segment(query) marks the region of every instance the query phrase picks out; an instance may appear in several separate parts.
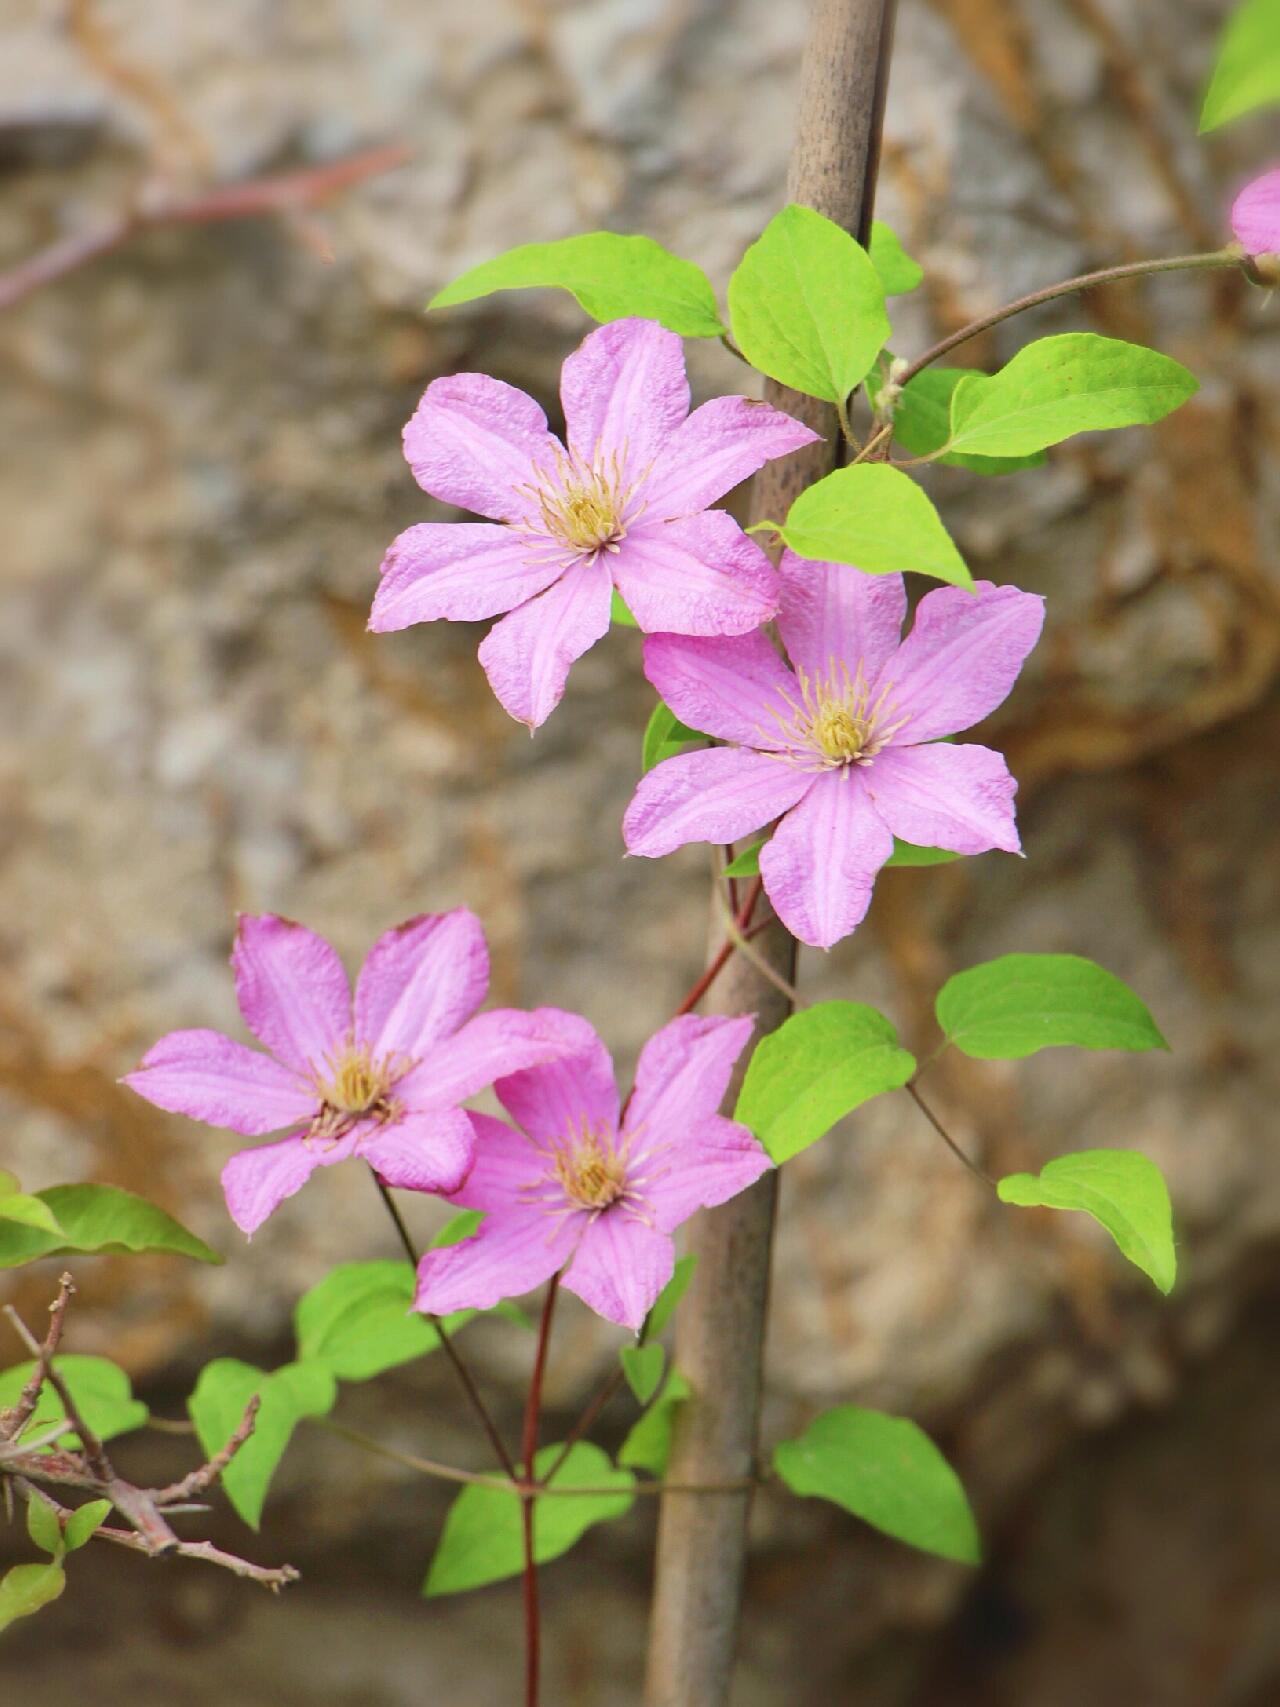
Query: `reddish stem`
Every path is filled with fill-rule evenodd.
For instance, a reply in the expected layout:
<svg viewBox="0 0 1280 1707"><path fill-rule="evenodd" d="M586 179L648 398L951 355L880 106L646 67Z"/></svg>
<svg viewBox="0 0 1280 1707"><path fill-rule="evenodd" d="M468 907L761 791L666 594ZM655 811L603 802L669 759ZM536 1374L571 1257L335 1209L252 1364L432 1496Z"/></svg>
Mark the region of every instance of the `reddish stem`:
<svg viewBox="0 0 1280 1707"><path fill-rule="evenodd" d="M731 937L726 940L675 1010L673 1017L678 1018L690 1012L702 998L731 958L736 945ZM736 915L735 923L739 933L745 933L749 924L762 892L762 879L757 876L748 891L746 899Z"/></svg>
<svg viewBox="0 0 1280 1707"><path fill-rule="evenodd" d="M540 1609L535 1544L535 1509L537 1493L528 1487L534 1478L542 1389L555 1307L561 1275L555 1274L549 1283L542 1311L536 1352L526 1402L521 1450L523 1475L527 1491L521 1493L521 1510L524 1557L522 1579L526 1653L525 1696L526 1707L538 1707L540 1678Z"/></svg>

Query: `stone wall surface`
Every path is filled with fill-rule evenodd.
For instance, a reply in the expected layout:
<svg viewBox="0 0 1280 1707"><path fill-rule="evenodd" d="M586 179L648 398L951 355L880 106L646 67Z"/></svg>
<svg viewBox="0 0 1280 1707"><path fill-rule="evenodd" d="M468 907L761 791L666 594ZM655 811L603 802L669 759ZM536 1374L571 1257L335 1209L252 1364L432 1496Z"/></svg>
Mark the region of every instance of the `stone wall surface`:
<svg viewBox="0 0 1280 1707"><path fill-rule="evenodd" d="M0 7L0 269L143 198L302 167L396 138L412 158L307 216L147 230L0 316L4 622L0 626L0 1161L33 1189L67 1178L107 1179L162 1200L229 1255L222 1270L112 1261L84 1265L76 1344L112 1353L178 1405L181 1380L212 1354L283 1355L292 1300L334 1260L392 1252L374 1197L334 1169L243 1245L220 1205L221 1138L149 1109L115 1083L154 1037L178 1024L238 1028L226 960L235 909L284 911L330 936L353 962L389 923L466 902L489 929L496 1001L580 1008L628 1063L695 973L705 930L706 858L624 862L618 832L650 703L633 632L616 631L576 668L563 705L533 742L494 705L473 654L481 629L442 626L375 638L363 626L380 555L399 527L450 513L418 492L399 455L399 429L432 376L482 366L554 403L558 364L586 328L569 299L522 293L424 319L419 305L443 281L507 245L601 225L645 231L702 263L719 285L781 198L805 8L796 0L175 0L5 0ZM762 1501L743 1702L1254 1704L1280 1691L1280 1640L1259 1609L1280 1568L1263 1494L1277 1402L1264 1377L1280 1227L1275 1009L1280 980L1276 547L1280 339L1261 293L1218 274L1100 291L984 337L964 359L995 364L1036 332L1085 327L1157 343L1199 373L1199 396L1159 428L1068 444L1042 472L989 482L943 470L930 483L977 571L1048 595L1046 639L994 729L1019 779L1026 862L1000 856L883 878L866 926L830 955L804 957L805 990L872 1000L929 1049L931 994L950 971L1010 949L1066 949L1100 958L1151 1000L1172 1055L937 1064L934 1096L962 1140L996 1173L1089 1145L1134 1144L1166 1169L1177 1206L1183 1279L1166 1305L1076 1219L1003 1210L958 1169L904 1100L876 1103L787 1171L766 1426L779 1434L839 1397L906 1411L929 1425L960 1466L994 1545L980 1586L810 1509ZM879 209L929 271L925 289L896 305L895 346L908 353L1013 294L1116 259L1218 245L1229 191L1275 142L1270 118L1197 142L1195 102L1225 5L1211 0L902 0ZM80 1642L92 1675L158 1690L170 1642L219 1633L221 1661L174 1699L408 1703L423 1665L460 1701L505 1702L512 1654L473 1650L511 1611L501 1596L424 1615L410 1598L441 1506L435 1494L310 1436L292 1459L262 1543L303 1556L319 1587L247 1612L217 1589L165 1590L126 1658L109 1636L134 1616L110 1570ZM647 1528L635 1519L562 1568L560 1696L582 1704L633 1700ZM351 1402L425 1450L471 1452L444 1381L431 1370ZM584 1313L565 1310L549 1403L569 1412L617 1338ZM488 1334L487 1374L513 1405L528 1346L514 1330ZM33 1627L18 1646L51 1704L79 1687ZM740 383L725 351L692 346L690 367L702 395ZM340 1617L379 1660L359 1665L317 1633ZM33 1311L49 1287L40 1271L10 1288ZM1064 1656L1084 1652L1085 1690L1060 1681ZM383 1502L360 1554L349 1536Z"/></svg>

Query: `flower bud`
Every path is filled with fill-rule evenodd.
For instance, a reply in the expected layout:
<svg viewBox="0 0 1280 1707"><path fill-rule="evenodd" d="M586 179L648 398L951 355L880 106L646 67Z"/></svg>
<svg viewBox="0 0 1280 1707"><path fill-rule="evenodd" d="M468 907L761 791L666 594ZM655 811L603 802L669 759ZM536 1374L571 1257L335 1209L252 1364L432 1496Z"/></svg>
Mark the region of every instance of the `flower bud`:
<svg viewBox="0 0 1280 1707"><path fill-rule="evenodd" d="M1243 251L1248 275L1256 282L1271 286L1280 285L1280 168L1275 168L1246 185L1237 196L1231 209L1231 229Z"/></svg>

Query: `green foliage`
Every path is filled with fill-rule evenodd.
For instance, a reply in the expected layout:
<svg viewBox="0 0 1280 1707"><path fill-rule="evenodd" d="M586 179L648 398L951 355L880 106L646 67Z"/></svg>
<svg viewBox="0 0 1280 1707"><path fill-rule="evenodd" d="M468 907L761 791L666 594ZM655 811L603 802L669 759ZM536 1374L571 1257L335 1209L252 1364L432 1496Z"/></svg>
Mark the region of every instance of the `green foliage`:
<svg viewBox="0 0 1280 1707"><path fill-rule="evenodd" d="M65 1586L65 1575L59 1563L14 1565L0 1580L0 1633L20 1617L31 1615L60 1596Z"/></svg>
<svg viewBox="0 0 1280 1707"><path fill-rule="evenodd" d="M759 875L759 861L761 852L767 841L767 837L746 845L722 870L723 877L742 877Z"/></svg>
<svg viewBox="0 0 1280 1707"><path fill-rule="evenodd" d="M912 1546L966 1564L979 1563L982 1543L961 1481L930 1439L913 1421L850 1405L833 1409L816 1418L798 1439L780 1444L774 1452L774 1466L784 1482L797 1494L822 1498L836 1504L877 1529Z"/></svg>
<svg viewBox="0 0 1280 1707"><path fill-rule="evenodd" d="M906 252L895 232L884 222L875 219L872 224L869 242L869 256L881 280L885 296L911 293L924 279L924 269Z"/></svg>
<svg viewBox="0 0 1280 1707"><path fill-rule="evenodd" d="M641 1405L647 1405L661 1383L665 1365L665 1353L660 1343L645 1343L620 1347L619 1354L622 1369L633 1394Z"/></svg>
<svg viewBox="0 0 1280 1707"><path fill-rule="evenodd" d="M733 338L748 361L764 374L800 392L840 404L863 379L890 334L881 279L866 251L841 227L809 208L791 204L776 215L745 255L729 281L728 296Z"/></svg>
<svg viewBox="0 0 1280 1707"><path fill-rule="evenodd" d="M672 1277L659 1295L648 1315L643 1330L645 1339L656 1339L664 1330L672 1318L690 1283L697 1263L696 1254L688 1254L676 1259Z"/></svg>
<svg viewBox="0 0 1280 1707"><path fill-rule="evenodd" d="M886 867L926 867L954 862L962 856L949 850L917 846L895 838L893 852L886 862Z"/></svg>
<svg viewBox="0 0 1280 1707"><path fill-rule="evenodd" d="M63 1535L63 1544L67 1552L75 1551L87 1544L100 1527L112 1510L112 1502L106 1499L99 1499L88 1502L77 1509L67 1518Z"/></svg>
<svg viewBox="0 0 1280 1707"><path fill-rule="evenodd" d="M424 1594L433 1597L459 1592L520 1574L524 1560L519 1496L504 1488L473 1484L464 1488L451 1507L424 1585ZM556 1559L568 1551L588 1528L601 1521L625 1515L633 1502L634 1477L628 1470L615 1468L601 1449L587 1442L574 1444L552 1486L567 1490L577 1486L609 1490L570 1497L560 1494L538 1499L535 1510L534 1554L539 1565ZM560 1454L559 1446L548 1446L535 1456L535 1475L545 1475Z"/></svg>
<svg viewBox="0 0 1280 1707"><path fill-rule="evenodd" d="M183 1255L204 1262L218 1264L224 1259L160 1208L123 1189L107 1185L81 1184L54 1186L33 1195L48 1211L54 1227L37 1224L28 1218L25 1224L0 1213L0 1267L13 1267L42 1257L75 1253L110 1254L160 1252Z"/></svg>
<svg viewBox="0 0 1280 1707"><path fill-rule="evenodd" d="M0 1169L0 1222L11 1222L59 1237L63 1232L48 1205L39 1198L22 1193L16 1176Z"/></svg>
<svg viewBox="0 0 1280 1707"><path fill-rule="evenodd" d="M1143 1051L1168 1047L1145 1004L1117 977L1088 959L1068 954L1009 954L952 976L941 989L935 1002L938 1021L947 1038L965 1053L979 1059L1016 1059L1056 1046Z"/></svg>
<svg viewBox="0 0 1280 1707"><path fill-rule="evenodd" d="M675 1418L680 1405L690 1396L691 1389L686 1379L674 1368L669 1374L660 1395L639 1418L629 1432L618 1454L618 1463L633 1469L646 1471L658 1478L665 1474L670 1454Z"/></svg>
<svg viewBox="0 0 1280 1707"><path fill-rule="evenodd" d="M872 1097L904 1085L915 1071L915 1057L899 1046L891 1021L874 1009L858 1002L830 1001L798 1012L758 1044L750 1060L734 1115L754 1132L775 1162L782 1163L818 1140L841 1118Z"/></svg>
<svg viewBox="0 0 1280 1707"><path fill-rule="evenodd" d="M422 1315L412 1312L416 1276L406 1261L385 1261L341 1263L300 1299L294 1314L299 1363L315 1364L341 1380L363 1381L437 1349L439 1341L435 1327ZM474 1312L460 1312L446 1319L446 1331L452 1331L470 1319ZM475 1228L473 1220L457 1230L462 1238Z"/></svg>
<svg viewBox="0 0 1280 1707"><path fill-rule="evenodd" d="M1176 1279L1176 1260L1169 1193L1163 1177L1156 1165L1137 1151L1098 1149L1063 1156L1046 1164L1038 1176L1022 1173L1006 1176L996 1186L1002 1201L1020 1206L1084 1211L1107 1230L1123 1254L1167 1295Z"/></svg>
<svg viewBox="0 0 1280 1707"><path fill-rule="evenodd" d="M86 1425L103 1441L144 1426L150 1414L146 1405L134 1398L128 1373L107 1359L83 1354L68 1354L56 1357L53 1366L64 1381ZM46 1435L65 1415L63 1404L53 1388L47 1381L23 1436ZM33 1360L0 1372L0 1410L15 1406L26 1382L36 1367ZM70 1430L58 1440L57 1445L71 1450L80 1444L76 1433Z"/></svg>
<svg viewBox="0 0 1280 1707"><path fill-rule="evenodd" d="M646 772L662 761L682 751L692 741L701 741L707 738L681 722L664 702L659 701L650 717L644 734L642 746L642 768Z"/></svg>
<svg viewBox="0 0 1280 1707"><path fill-rule="evenodd" d="M611 622L616 625L635 629L639 626L616 587L611 594Z"/></svg>
<svg viewBox="0 0 1280 1707"><path fill-rule="evenodd" d="M959 383L971 377L985 377L973 369L928 367L907 383L898 397L893 420L895 440L914 457L927 457L945 465L961 467L990 477L1044 464L1046 459L1043 451L1020 457L999 457L954 453L940 454L950 439L952 397ZM883 388L879 375L874 374L867 380L873 403L878 404Z"/></svg>
<svg viewBox="0 0 1280 1707"><path fill-rule="evenodd" d="M43 1551L59 1558L64 1550L62 1528L56 1511L37 1494L33 1492L28 1500L26 1513L28 1534L35 1545Z"/></svg>
<svg viewBox="0 0 1280 1707"><path fill-rule="evenodd" d="M1009 457L1030 455L1080 432L1153 423L1171 413L1199 389L1195 376L1172 358L1141 346L1089 333L1073 333L1040 339L1025 347L996 375L969 375L956 384L951 399L950 451Z"/></svg>
<svg viewBox="0 0 1280 1707"><path fill-rule="evenodd" d="M223 1473L221 1482L234 1508L246 1523L257 1530L269 1484L298 1422L304 1417L328 1414L338 1393L334 1375L320 1363L292 1363L270 1374L236 1359L222 1358L205 1366L187 1405L204 1453L211 1457L225 1446L239 1425L251 1398L259 1393L261 1402L252 1434Z"/></svg>
<svg viewBox="0 0 1280 1707"><path fill-rule="evenodd" d="M1217 58L1198 123L1201 133L1209 132L1262 106L1280 102L1280 0L1246 0L1236 8L1222 35Z"/></svg>
<svg viewBox="0 0 1280 1707"><path fill-rule="evenodd" d="M839 469L805 490L794 502L784 524L778 530L787 544L801 557L848 564L872 575L913 571L961 586L972 586L971 575L928 496L907 474L886 464L869 462Z"/></svg>
<svg viewBox="0 0 1280 1707"><path fill-rule="evenodd" d="M427 306L438 310L507 289L555 286L569 291L588 315L603 323L632 315L655 320L682 336L715 338L724 334L712 286L698 266L669 252L649 237L598 231L548 242L521 245L471 269L442 289Z"/></svg>

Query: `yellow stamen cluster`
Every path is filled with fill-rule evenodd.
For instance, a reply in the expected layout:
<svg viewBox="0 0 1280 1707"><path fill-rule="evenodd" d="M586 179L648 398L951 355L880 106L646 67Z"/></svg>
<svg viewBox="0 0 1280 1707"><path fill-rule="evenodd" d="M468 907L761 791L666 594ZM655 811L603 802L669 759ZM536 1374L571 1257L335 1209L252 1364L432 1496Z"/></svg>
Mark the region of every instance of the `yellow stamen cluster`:
<svg viewBox="0 0 1280 1707"><path fill-rule="evenodd" d="M815 762L822 769L868 764L906 721L905 717L893 722L889 683L873 699L860 662L852 675L846 665L833 661L825 678L812 678L802 669L797 669L798 700L790 695L782 695L785 709L775 709L772 714L787 746L785 756L792 762L807 765Z"/></svg>
<svg viewBox="0 0 1280 1707"><path fill-rule="evenodd" d="M564 452L557 453L554 470L538 470L535 482L521 489L534 498L538 512L530 530L578 554L594 554L600 551L616 552L626 532L628 504L636 489L625 485L621 456L597 453L588 461Z"/></svg>
<svg viewBox="0 0 1280 1707"><path fill-rule="evenodd" d="M596 1131L584 1130L553 1151L552 1161L554 1176L569 1202L576 1208L597 1212L609 1207L627 1195L627 1150L616 1151L608 1138Z"/></svg>
<svg viewBox="0 0 1280 1707"><path fill-rule="evenodd" d="M368 1048L350 1043L339 1053L326 1059L324 1070L315 1076L322 1107L311 1123L308 1136L336 1139L342 1136L361 1119L368 1117L383 1121L393 1118L399 1109L389 1095L390 1088L399 1074L391 1057L374 1060Z"/></svg>

